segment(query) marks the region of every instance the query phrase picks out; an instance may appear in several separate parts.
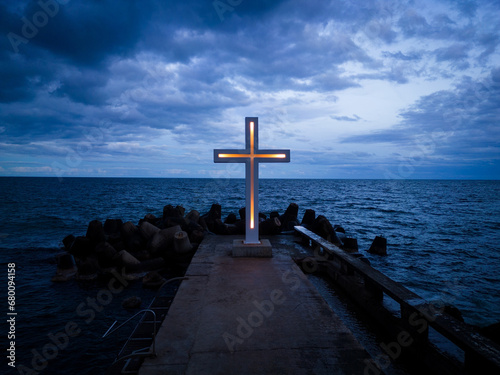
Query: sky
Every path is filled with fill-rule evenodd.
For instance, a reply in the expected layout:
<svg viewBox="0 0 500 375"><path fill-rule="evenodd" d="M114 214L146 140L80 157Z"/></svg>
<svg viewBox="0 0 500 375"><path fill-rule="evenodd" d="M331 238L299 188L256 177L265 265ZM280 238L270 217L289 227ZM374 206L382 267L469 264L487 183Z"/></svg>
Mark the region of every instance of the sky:
<svg viewBox="0 0 500 375"><path fill-rule="evenodd" d="M260 164L260 176L266 178L500 179L500 4L499 0L365 1L337 0L181 0L125 0L0 0L0 176L97 177L161 177L244 178L243 164L213 164L213 149L244 148L244 117L259 117L259 148L291 149L290 164Z"/></svg>

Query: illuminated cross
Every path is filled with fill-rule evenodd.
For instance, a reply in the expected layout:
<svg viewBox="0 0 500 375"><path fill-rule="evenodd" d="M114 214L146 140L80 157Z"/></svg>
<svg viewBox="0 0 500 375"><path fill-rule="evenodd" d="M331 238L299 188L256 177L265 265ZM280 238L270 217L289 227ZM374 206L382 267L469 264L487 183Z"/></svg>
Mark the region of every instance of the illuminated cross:
<svg viewBox="0 0 500 375"><path fill-rule="evenodd" d="M258 145L258 117L245 117L245 150L219 149L214 150L214 163L245 163L246 168L246 227L245 244L259 244L259 216L258 203L259 181L259 163L264 162L290 162L290 150L259 150Z"/></svg>

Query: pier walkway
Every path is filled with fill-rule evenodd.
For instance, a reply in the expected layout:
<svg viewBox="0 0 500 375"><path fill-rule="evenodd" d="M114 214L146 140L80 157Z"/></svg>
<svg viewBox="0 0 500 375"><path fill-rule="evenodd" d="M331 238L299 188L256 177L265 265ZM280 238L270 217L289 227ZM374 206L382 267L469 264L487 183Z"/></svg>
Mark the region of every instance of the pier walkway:
<svg viewBox="0 0 500 375"><path fill-rule="evenodd" d="M189 374L364 374L369 355L292 260L294 242L290 236L285 240L280 236L270 238L273 249L273 258L234 258L230 256L234 236L207 236L198 249L186 273L187 280L183 281L156 338L157 357L144 360L139 375Z"/></svg>

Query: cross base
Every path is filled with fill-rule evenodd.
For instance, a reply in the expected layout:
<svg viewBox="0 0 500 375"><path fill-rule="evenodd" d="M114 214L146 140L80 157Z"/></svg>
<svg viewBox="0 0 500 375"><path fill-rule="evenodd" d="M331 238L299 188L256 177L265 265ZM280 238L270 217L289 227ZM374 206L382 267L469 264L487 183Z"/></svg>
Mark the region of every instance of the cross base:
<svg viewBox="0 0 500 375"><path fill-rule="evenodd" d="M233 240L233 244L232 257L245 257L264 258L268 258L272 257L272 247L270 241L266 239L260 240L260 243L254 244L246 244L243 239Z"/></svg>

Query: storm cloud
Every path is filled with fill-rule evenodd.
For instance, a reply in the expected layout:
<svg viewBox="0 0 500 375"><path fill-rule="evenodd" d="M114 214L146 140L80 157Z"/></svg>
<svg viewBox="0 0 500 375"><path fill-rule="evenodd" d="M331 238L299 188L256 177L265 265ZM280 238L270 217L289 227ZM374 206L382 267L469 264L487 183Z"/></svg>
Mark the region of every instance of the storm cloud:
<svg viewBox="0 0 500 375"><path fill-rule="evenodd" d="M262 146L292 149L292 164L263 170L264 177L357 178L450 178L460 168L457 178L498 178L499 167L500 39L500 4L496 1L391 1L363 2L347 0L219 1L172 1L66 0L0 1L0 171L1 175L130 176L162 176L210 177L224 173L237 178L237 173L212 164L211 149L243 146L244 116L260 116ZM419 155L410 175L397 174L394 162Z"/></svg>

